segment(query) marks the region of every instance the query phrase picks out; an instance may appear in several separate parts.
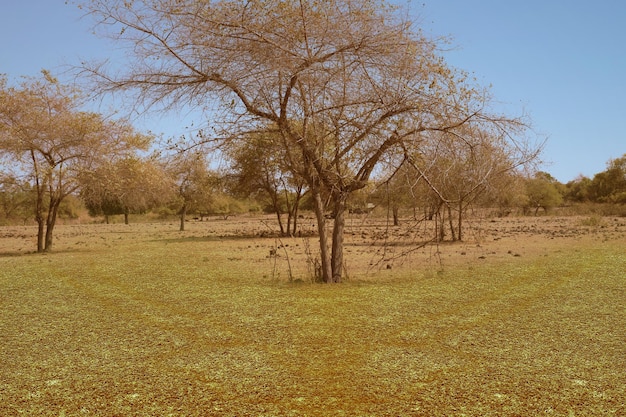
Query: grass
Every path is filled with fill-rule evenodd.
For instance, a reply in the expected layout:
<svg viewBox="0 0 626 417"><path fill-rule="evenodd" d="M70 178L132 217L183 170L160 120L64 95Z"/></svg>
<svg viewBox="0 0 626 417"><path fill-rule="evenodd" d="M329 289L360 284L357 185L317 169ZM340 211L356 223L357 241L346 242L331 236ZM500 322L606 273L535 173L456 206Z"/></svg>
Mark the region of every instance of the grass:
<svg viewBox="0 0 626 417"><path fill-rule="evenodd" d="M340 286L293 284L271 277L272 259L245 255L257 245L240 240L226 244L210 239L158 239L133 244L128 240L102 248L0 258L0 416L342 416L620 416L626 414L626 261L622 243L613 242L573 245L545 256L451 266L438 273L394 268L393 275L360 280L355 277Z"/></svg>

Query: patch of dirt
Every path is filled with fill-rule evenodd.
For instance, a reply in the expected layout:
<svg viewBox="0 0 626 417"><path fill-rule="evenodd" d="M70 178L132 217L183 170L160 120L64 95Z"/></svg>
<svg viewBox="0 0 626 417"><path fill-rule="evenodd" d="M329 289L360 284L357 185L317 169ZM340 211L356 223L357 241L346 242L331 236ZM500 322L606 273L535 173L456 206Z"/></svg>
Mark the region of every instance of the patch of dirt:
<svg viewBox="0 0 626 417"><path fill-rule="evenodd" d="M597 218L578 216L511 217L486 219L474 218L466 221L463 241L433 243L435 223L427 221L415 222L407 218L397 227L391 226L386 219L352 215L347 218L345 233L345 258L348 275L365 274L372 271L422 268L427 267L436 270L451 266L491 262L514 262L521 258L545 256L575 245L589 245L610 241L626 241L626 218L609 217ZM318 251L315 220L311 215L299 219L301 236L280 238L274 216L240 216L227 219L213 218L203 221L189 221L184 232L178 230L178 222L115 224L82 224L60 225L55 228L54 252L98 251L126 245L136 247L144 242L162 241L166 243L198 241L220 241L233 247L229 261L248 259L257 263L275 259L278 268L291 268L301 273ZM36 245L36 228L32 226L0 226L0 256L13 256L34 252Z"/></svg>

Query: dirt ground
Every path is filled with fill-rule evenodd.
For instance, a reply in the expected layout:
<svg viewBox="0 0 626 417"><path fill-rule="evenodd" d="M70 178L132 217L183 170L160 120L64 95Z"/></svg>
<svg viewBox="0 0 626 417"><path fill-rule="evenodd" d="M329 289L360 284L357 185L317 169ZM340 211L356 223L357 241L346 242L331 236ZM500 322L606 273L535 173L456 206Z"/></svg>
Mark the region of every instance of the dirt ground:
<svg viewBox="0 0 626 417"><path fill-rule="evenodd" d="M466 222L463 241L434 243L430 240L434 233L435 222L426 221L416 222L406 218L398 227L391 226L385 219L353 215L347 219L345 254L347 275L390 270L412 269L426 266L432 269L489 262L513 262L517 259L547 255L575 245L595 245L603 242L622 241L626 245L626 218L577 216L558 217L553 216L470 219ZM187 221L185 232L180 232L176 221L122 224L63 224L56 227L53 249L55 253L82 251L97 251L127 245L137 248L143 242L192 240L205 241L217 240L232 245L233 259L245 257L264 259L275 257L281 269L301 267L317 253L318 242L314 234L315 222L311 215L299 220L302 236L282 239L276 235L277 225L273 216L240 216L227 219L215 218ZM36 246L36 228L32 226L0 226L0 257L32 253Z"/></svg>

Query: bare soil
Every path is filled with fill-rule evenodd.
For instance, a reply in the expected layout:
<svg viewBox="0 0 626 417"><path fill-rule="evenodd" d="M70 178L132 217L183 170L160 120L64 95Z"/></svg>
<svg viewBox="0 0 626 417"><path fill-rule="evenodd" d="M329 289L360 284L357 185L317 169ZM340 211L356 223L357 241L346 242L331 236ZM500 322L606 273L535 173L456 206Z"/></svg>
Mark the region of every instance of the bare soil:
<svg viewBox="0 0 626 417"><path fill-rule="evenodd" d="M452 241L433 242L435 223L431 221L416 222L406 218L399 227L393 227L387 220L359 215L348 217L345 239L346 276L360 277L383 270L387 271L424 269L439 270L449 267L502 261L514 262L524 258L543 256L577 246L588 246L604 242L626 242L626 218L614 217L566 216L513 217L480 219L476 217L466 222L463 241ZM274 257L271 271L282 270L282 276L288 276L291 269L293 279L310 279L310 266L306 263L316 257L318 250L314 219L310 216L300 219L300 235L296 237L278 237L274 216L241 216L224 219L219 217L187 222L185 232L179 232L177 221L122 224L69 224L56 226L53 249L55 253L100 250L127 245L138 248L143 242L160 241L168 242L183 241L217 241L232 248L232 259L250 258L259 261ZM36 228L32 226L0 226L0 257L31 253L36 246Z"/></svg>

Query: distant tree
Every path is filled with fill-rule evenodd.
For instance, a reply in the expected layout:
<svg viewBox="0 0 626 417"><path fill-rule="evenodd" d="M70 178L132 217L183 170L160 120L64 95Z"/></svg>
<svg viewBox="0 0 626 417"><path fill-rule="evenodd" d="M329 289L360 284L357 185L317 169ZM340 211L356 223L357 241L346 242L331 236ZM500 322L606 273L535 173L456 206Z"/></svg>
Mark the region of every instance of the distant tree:
<svg viewBox="0 0 626 417"><path fill-rule="evenodd" d="M290 164L289 160L282 147L278 146L276 136L279 132L269 129L264 131L248 133L238 140L232 142L228 147L228 155L233 162L231 168L235 182L235 189L243 196L256 196L256 198L266 202L266 206L276 215L281 235L295 235L297 231L298 212L301 200L306 191L305 181ZM285 225L282 214L287 212L287 220Z"/></svg>
<svg viewBox="0 0 626 417"><path fill-rule="evenodd" d="M81 195L91 214L104 214L108 224L108 216L123 213L125 224L129 224L129 214L145 211L165 203L171 198L174 192L174 184L160 165L153 159L149 158L143 159L133 155L110 162L104 162L93 171L83 172L81 179Z"/></svg>
<svg viewBox="0 0 626 417"><path fill-rule="evenodd" d="M371 181L367 186L354 192L348 200L348 209L351 214L369 214L377 205L375 201L376 197L374 196L377 186L377 181Z"/></svg>
<svg viewBox="0 0 626 417"><path fill-rule="evenodd" d="M0 173L0 224L3 220L8 223L17 220L25 222L30 218L32 218L34 198L34 194L32 188L28 182L19 179L12 175Z"/></svg>
<svg viewBox="0 0 626 417"><path fill-rule="evenodd" d="M497 209L497 215L502 217L508 215L516 209L523 207L528 206L528 198L526 192L526 186L525 179L522 174L516 171L511 171L496 177L492 180L480 199L480 204L486 207L493 207Z"/></svg>
<svg viewBox="0 0 626 417"><path fill-rule="evenodd" d="M521 119L491 114L489 94L463 73L449 68L439 54L440 42L427 37L406 19L407 14L381 0L331 0L322 2L294 0L243 1L227 0L217 2L144 0L85 0L83 5L110 37L128 44L132 60L126 72L113 77L99 64L85 68L84 73L94 74L103 92L119 89L136 91L139 101L167 106L189 104L221 109L220 119L226 126L225 140L273 124L278 132L277 143L288 160L301 162L291 165L306 182L314 204L320 247L321 276L328 283L340 281L345 267L343 243L347 202L352 194L366 186L381 162L410 148L419 148L428 137L425 133L435 131L457 132L457 140L463 140L462 126L491 126L519 145L518 150L527 151L523 134L526 126ZM332 237L326 225L326 208L332 210ZM323 199L328 196L329 208Z"/></svg>
<svg viewBox="0 0 626 417"><path fill-rule="evenodd" d="M371 197L379 206L386 207L391 213L394 226L400 226L400 210L403 208L409 208L414 207L419 204L416 192L422 192L417 190L416 186L420 179L416 171L408 163L404 163L396 170L392 172L390 177L380 183Z"/></svg>
<svg viewBox="0 0 626 417"><path fill-rule="evenodd" d="M42 252L51 250L54 228L62 201L68 196L76 192L79 188L78 175L82 172L90 170L101 161L116 155L127 154L146 147L150 141L149 137L136 133L127 122L108 120L98 114L80 111L80 93L62 84L44 70L42 79L27 79L18 87L9 86L5 78L0 78L0 153L11 155L15 164L19 166L18 171L24 173L35 191L34 213L38 226L37 251Z"/></svg>
<svg viewBox="0 0 626 417"><path fill-rule="evenodd" d="M440 207L445 211L452 240L463 240L463 221L466 211L471 205L484 199L487 193L497 194L504 178L511 174L515 169L528 163L536 156L532 153L518 153L516 149L508 144L506 135L499 131L489 130L475 126L468 125L459 128L457 132L434 132L435 139L423 146L416 156L408 155L409 162L435 195Z"/></svg>
<svg viewBox="0 0 626 417"><path fill-rule="evenodd" d="M221 217L225 220L229 217L238 214L245 213L247 209L246 205L241 200L226 192L218 190L215 190L211 199L207 206L204 207L204 212L208 214L217 215Z"/></svg>
<svg viewBox="0 0 626 417"><path fill-rule="evenodd" d="M572 202L585 202L590 200L591 196L591 188L592 180L587 177L580 175L575 179L569 182L565 186L565 194L564 196L565 200Z"/></svg>
<svg viewBox="0 0 626 417"><path fill-rule="evenodd" d="M535 173L534 177L526 180L526 189L528 200L528 209L534 209L534 214L537 216L539 209L543 209L546 212L553 208L562 204L563 198L560 189L560 183L553 177L548 172L539 172Z"/></svg>
<svg viewBox="0 0 626 417"><path fill-rule="evenodd" d="M180 219L179 231L184 231L187 214L205 210L211 204L213 196L213 190L215 183L214 177L210 170L204 153L200 151L192 150L184 152L174 152L164 157L166 170L175 187L174 201L170 203L175 206Z"/></svg>
<svg viewBox="0 0 626 417"><path fill-rule="evenodd" d="M596 202L615 203L626 203L626 153L624 156L614 159L608 161L606 170L595 175L591 181L588 188L591 199Z"/></svg>

